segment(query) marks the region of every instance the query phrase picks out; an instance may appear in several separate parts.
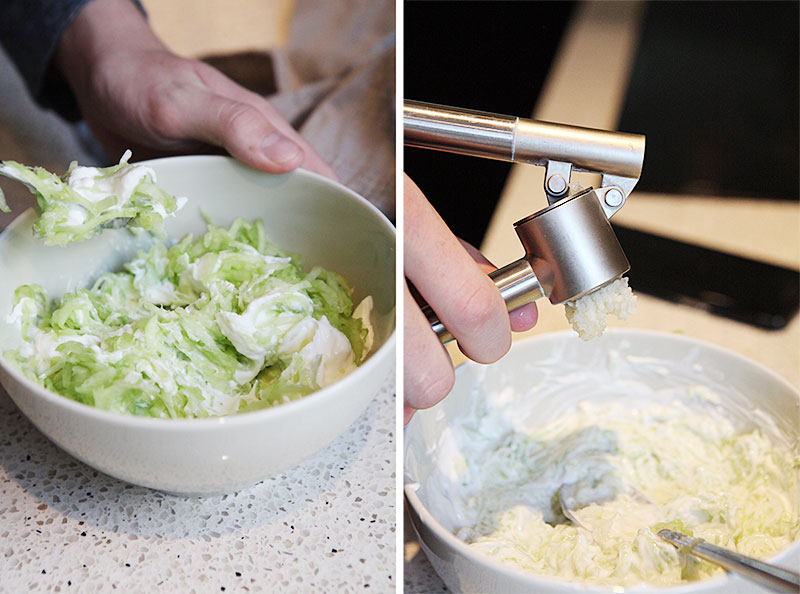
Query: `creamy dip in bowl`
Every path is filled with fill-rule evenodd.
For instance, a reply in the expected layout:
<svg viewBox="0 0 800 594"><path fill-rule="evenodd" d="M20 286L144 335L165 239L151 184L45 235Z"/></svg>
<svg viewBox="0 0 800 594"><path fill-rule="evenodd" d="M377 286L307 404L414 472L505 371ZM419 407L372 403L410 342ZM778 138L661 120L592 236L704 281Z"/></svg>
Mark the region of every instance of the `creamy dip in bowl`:
<svg viewBox="0 0 800 594"><path fill-rule="evenodd" d="M358 368L303 398L260 410L200 418L155 418L130 415L97 408L52 392L26 376L10 357L24 345L14 313L14 290L21 285L39 285L53 298L83 287L90 287L105 272L118 271L140 251L150 249L152 242L146 234L135 235L124 229L112 229L66 246L47 246L31 233L36 214L32 209L22 214L0 235L0 382L21 411L49 439L78 459L100 471L131 483L182 495L208 495L234 492L287 469L317 452L345 431L365 410L395 365L395 229L369 201L339 184L303 170L281 175L264 174L223 156L188 156L160 159L143 163L157 174L159 184L169 193L191 197L178 216L169 219L164 227L168 237L176 241L190 233L199 238L208 228L205 217L221 226L230 227L238 217L263 221L265 235L290 253L299 255L307 263L338 272L352 286L354 304L372 296L371 323L376 333L368 355ZM231 336L246 342L246 324L231 324ZM217 343L199 336L210 348Z"/></svg>
<svg viewBox="0 0 800 594"><path fill-rule="evenodd" d="M800 397L790 385L757 364L725 350L685 337L643 331L617 331L585 344L568 333L545 335L515 344L508 356L493 366L465 365L458 369L455 390L438 406L417 416L405 431L406 493L410 514L427 556L450 589L457 591L509 592L522 591L649 591L674 586L676 591L757 592L756 586L678 552L655 536L659 528L671 527L753 556L795 568L800 558L798 507L798 448ZM575 527L560 514L556 492L567 483L590 502L610 492L615 499L578 510L584 528Z"/></svg>

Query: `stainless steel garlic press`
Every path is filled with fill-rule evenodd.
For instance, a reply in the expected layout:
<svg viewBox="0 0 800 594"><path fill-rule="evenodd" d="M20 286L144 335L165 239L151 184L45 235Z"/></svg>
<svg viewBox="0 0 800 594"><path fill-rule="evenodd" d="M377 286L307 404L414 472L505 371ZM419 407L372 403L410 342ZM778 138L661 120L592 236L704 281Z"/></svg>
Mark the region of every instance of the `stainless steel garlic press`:
<svg viewBox="0 0 800 594"><path fill-rule="evenodd" d="M404 101L404 141L406 145L486 158L538 165L546 168L544 189L549 205L513 224L525 251L524 257L489 274L498 287L509 311L546 296L553 305L575 300L626 274L630 266L608 219L622 208L639 179L644 157L645 137L641 135L578 127L413 101ZM570 194L571 171L584 171L602 174L600 188L589 188ZM444 343L453 338L429 307L424 307L425 312L433 329Z"/></svg>

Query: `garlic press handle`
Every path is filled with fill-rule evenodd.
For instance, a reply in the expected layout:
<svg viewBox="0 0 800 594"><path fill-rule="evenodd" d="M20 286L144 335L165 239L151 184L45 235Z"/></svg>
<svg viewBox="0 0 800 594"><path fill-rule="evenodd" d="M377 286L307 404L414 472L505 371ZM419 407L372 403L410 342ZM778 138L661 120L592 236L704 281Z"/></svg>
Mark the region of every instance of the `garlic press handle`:
<svg viewBox="0 0 800 594"><path fill-rule="evenodd" d="M644 157L645 137L641 135L602 130L544 122L504 115L406 100L404 104L404 141L406 145L486 158L539 165L547 168L544 184L549 203L553 203L567 195L572 170L602 173L601 187L615 187L620 196L613 195L610 201L619 204L611 209L611 214L620 208L640 177Z"/></svg>
<svg viewBox="0 0 800 594"><path fill-rule="evenodd" d="M527 259L523 258L488 274L498 289L506 304L507 311L511 311L526 304L534 301L544 296L542 288L530 264ZM455 339L428 304L424 304L421 309L426 316L431 327L442 343L447 343Z"/></svg>

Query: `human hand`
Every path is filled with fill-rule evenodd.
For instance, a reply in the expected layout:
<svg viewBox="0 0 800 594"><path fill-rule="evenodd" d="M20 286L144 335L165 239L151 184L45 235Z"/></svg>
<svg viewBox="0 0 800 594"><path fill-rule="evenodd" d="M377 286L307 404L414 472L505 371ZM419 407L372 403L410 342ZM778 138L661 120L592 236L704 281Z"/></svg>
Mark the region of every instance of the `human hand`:
<svg viewBox="0 0 800 594"><path fill-rule="evenodd" d="M130 0L93 0L82 9L61 37L55 56L56 64L67 79L75 94L84 117L98 140L111 155L120 155L128 147L140 158L209 150L219 146L239 160L255 168L274 173L283 173L301 166L330 178L337 179L332 170L264 98L241 87L207 64L175 56L156 38L142 15Z"/></svg>
<svg viewBox="0 0 800 594"><path fill-rule="evenodd" d="M524 331L533 327L537 319L536 304L530 303L509 314L499 292L487 274L496 268L474 248L455 237L411 179L404 176L404 270L406 278L432 308L457 341L460 349L467 357L481 363L491 363L503 356L511 346L511 331ZM432 406L446 396L455 381L452 362L406 284L404 288L404 423L408 423L415 410Z"/></svg>

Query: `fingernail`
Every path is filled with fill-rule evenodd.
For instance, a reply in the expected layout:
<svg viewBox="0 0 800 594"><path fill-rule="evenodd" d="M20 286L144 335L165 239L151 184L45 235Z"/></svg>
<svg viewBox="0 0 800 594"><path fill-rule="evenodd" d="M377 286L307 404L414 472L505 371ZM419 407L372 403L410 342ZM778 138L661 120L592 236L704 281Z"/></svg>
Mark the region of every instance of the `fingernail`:
<svg viewBox="0 0 800 594"><path fill-rule="evenodd" d="M509 312L509 315L512 331L519 332L528 330L534 326L538 319L538 310L535 303L529 303Z"/></svg>
<svg viewBox="0 0 800 594"><path fill-rule="evenodd" d="M415 413L416 411L417 410L410 407L404 405L404 426L408 424Z"/></svg>
<svg viewBox="0 0 800 594"><path fill-rule="evenodd" d="M295 143L277 133L273 132L266 137L262 143L261 148L263 154L272 162L281 164L295 160L301 152L300 147Z"/></svg>

